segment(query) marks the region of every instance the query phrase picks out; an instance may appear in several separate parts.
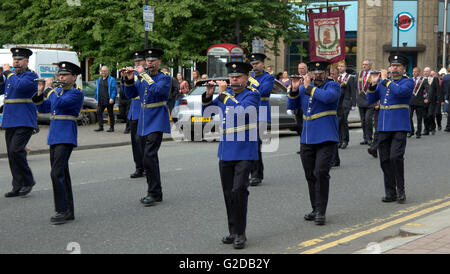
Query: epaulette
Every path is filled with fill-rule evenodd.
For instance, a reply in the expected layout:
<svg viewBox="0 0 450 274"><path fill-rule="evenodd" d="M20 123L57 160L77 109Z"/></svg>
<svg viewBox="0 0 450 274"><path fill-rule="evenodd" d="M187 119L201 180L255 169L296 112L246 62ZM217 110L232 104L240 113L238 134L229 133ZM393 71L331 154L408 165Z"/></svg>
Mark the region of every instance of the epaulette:
<svg viewBox="0 0 450 274"><path fill-rule="evenodd" d="M258 92L258 90L250 85L249 84L246 88L254 92Z"/></svg>
<svg viewBox="0 0 450 274"><path fill-rule="evenodd" d="M253 77L249 77L249 81L254 85L257 87L258 85L259 87L259 82L254 78Z"/></svg>
<svg viewBox="0 0 450 274"><path fill-rule="evenodd" d="M164 71L160 71L164 74L167 75L169 75L169 72Z"/></svg>
<svg viewBox="0 0 450 274"><path fill-rule="evenodd" d="M77 85L75 85L76 90L77 88L81 93L82 91L82 89Z"/></svg>

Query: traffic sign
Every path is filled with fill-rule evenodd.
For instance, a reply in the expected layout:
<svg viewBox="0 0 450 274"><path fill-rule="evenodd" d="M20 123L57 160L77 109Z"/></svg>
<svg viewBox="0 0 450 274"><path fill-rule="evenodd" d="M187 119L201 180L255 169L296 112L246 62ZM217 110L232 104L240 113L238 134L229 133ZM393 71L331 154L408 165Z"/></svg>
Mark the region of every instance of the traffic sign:
<svg viewBox="0 0 450 274"><path fill-rule="evenodd" d="M145 31L153 31L153 23L151 22L145 22Z"/></svg>
<svg viewBox="0 0 450 274"><path fill-rule="evenodd" d="M143 21L146 22L154 22L154 11L155 7L154 6L144 5L143 10Z"/></svg>

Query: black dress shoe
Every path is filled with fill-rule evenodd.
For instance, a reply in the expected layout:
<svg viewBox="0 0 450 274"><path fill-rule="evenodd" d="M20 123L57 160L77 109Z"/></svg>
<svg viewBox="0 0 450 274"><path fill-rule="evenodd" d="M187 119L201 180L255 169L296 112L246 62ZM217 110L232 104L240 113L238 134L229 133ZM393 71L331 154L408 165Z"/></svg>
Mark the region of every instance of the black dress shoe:
<svg viewBox="0 0 450 274"><path fill-rule="evenodd" d="M59 212L54 216L50 218L51 223L56 225L61 224L63 224L69 221L73 221L74 220L74 216L73 212L69 211L65 211L67 212Z"/></svg>
<svg viewBox="0 0 450 274"><path fill-rule="evenodd" d="M340 148L342 149L346 149L348 145L348 143L342 143Z"/></svg>
<svg viewBox="0 0 450 274"><path fill-rule="evenodd" d="M447 128L443 130L446 132L450 132L450 128Z"/></svg>
<svg viewBox="0 0 450 274"><path fill-rule="evenodd" d="M378 156L377 151L376 149L368 148L368 153L374 157L375 158L379 157Z"/></svg>
<svg viewBox="0 0 450 274"><path fill-rule="evenodd" d="M123 133L125 134L129 134L130 133L130 129L125 129Z"/></svg>
<svg viewBox="0 0 450 274"><path fill-rule="evenodd" d="M342 143L338 143L337 147L340 148L342 147Z"/></svg>
<svg viewBox="0 0 450 274"><path fill-rule="evenodd" d="M233 245L235 249L243 249L245 247L245 243L247 239L246 238L245 234L237 234L233 242Z"/></svg>
<svg viewBox="0 0 450 274"><path fill-rule="evenodd" d="M257 186L262 183L262 180L259 178L251 178L249 183L251 187L252 186Z"/></svg>
<svg viewBox="0 0 450 274"><path fill-rule="evenodd" d="M411 133L408 133L407 137L409 138L413 136L415 134Z"/></svg>
<svg viewBox="0 0 450 274"><path fill-rule="evenodd" d="M106 131L109 132L114 132L114 128L112 127L111 127Z"/></svg>
<svg viewBox="0 0 450 274"><path fill-rule="evenodd" d="M17 190L13 190L5 194L6 199L7 198L12 197L16 197L21 195L19 193L20 189Z"/></svg>
<svg viewBox="0 0 450 274"><path fill-rule="evenodd" d="M420 139L421 137L421 135L416 135L416 139Z"/></svg>
<svg viewBox="0 0 450 274"><path fill-rule="evenodd" d="M365 145L369 143L367 141L363 141L359 143L361 144L359 145Z"/></svg>
<svg viewBox="0 0 450 274"><path fill-rule="evenodd" d="M131 173L130 178L139 178L144 177L144 175L142 171L138 170L136 170L132 175Z"/></svg>
<svg viewBox="0 0 450 274"><path fill-rule="evenodd" d="M324 214L318 213L317 213L315 217L314 221L316 225L324 225L325 223L325 219L326 219Z"/></svg>
<svg viewBox="0 0 450 274"><path fill-rule="evenodd" d="M224 236L222 239L222 243L225 244L231 244L233 243L235 238L236 238L236 235L235 234L231 234L227 236Z"/></svg>
<svg viewBox="0 0 450 274"><path fill-rule="evenodd" d="M425 131L421 134L426 136L429 135L429 132L427 131Z"/></svg>
<svg viewBox="0 0 450 274"><path fill-rule="evenodd" d="M99 132L100 131L104 131L104 128L102 127L100 127L96 129L93 131Z"/></svg>
<svg viewBox="0 0 450 274"><path fill-rule="evenodd" d="M24 196L30 193L33 187L31 186L25 186L21 188L19 192L19 196Z"/></svg>
<svg viewBox="0 0 450 274"><path fill-rule="evenodd" d="M385 196L382 198L382 202L388 203L391 202L395 202L397 199L395 196L391 197Z"/></svg>
<svg viewBox="0 0 450 274"><path fill-rule="evenodd" d="M312 212L305 215L304 218L305 220L309 221L313 221L315 219L316 213L317 212L313 211Z"/></svg>
<svg viewBox="0 0 450 274"><path fill-rule="evenodd" d="M339 167L340 166L340 162L334 162L332 165L332 167Z"/></svg>
<svg viewBox="0 0 450 274"><path fill-rule="evenodd" d="M142 204L147 207L147 206L151 206L155 204L157 202L162 202L162 195L161 195L157 197L153 197L155 196L148 195L140 200Z"/></svg>
<svg viewBox="0 0 450 274"><path fill-rule="evenodd" d="M406 201L406 197L404 192L397 195L397 202L400 204L404 204Z"/></svg>

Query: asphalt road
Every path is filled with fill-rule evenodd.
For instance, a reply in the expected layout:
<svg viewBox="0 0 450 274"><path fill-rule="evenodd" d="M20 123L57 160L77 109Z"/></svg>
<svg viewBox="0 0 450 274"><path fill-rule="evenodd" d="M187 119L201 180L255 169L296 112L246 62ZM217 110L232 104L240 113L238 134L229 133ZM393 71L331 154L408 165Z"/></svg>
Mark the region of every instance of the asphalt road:
<svg viewBox="0 0 450 274"><path fill-rule="evenodd" d="M299 156L296 152L299 148L299 137L287 133L281 137L279 148L276 152L264 153L265 179L262 185L250 188L247 233L247 249L238 251L220 242L221 237L227 234L226 213L219 178L217 152L218 142L163 142L159 153L164 201L156 206L145 208L138 201L145 195L146 187L144 179L128 179L133 169L131 150L130 146L74 151L70 163L74 195L76 221L58 226L51 225L49 221L54 212L50 174L49 156L45 154L29 156L29 162L37 182L33 192L26 198L4 198L3 194L10 190L11 177L7 159L0 159L0 253L70 253L72 246L79 246L82 253L191 253L214 254L226 253L237 254L245 253L294 254L305 252L320 253L351 253L366 247L371 242L376 242L397 235L400 223L377 230L379 226L413 213L446 199L450 199L450 187L448 177L450 134L439 132L434 136L425 136L421 139L408 139L406 158L406 187L407 203L403 205L395 203L381 203L381 198L384 194L382 176L379 161L367 154L367 146L359 145L362 133L360 129L351 131L351 141L348 149L340 150L341 166L331 170L330 196L326 226L318 226L303 220L303 215L311 210L306 183ZM326 246L344 237L353 237L349 242Z"/></svg>

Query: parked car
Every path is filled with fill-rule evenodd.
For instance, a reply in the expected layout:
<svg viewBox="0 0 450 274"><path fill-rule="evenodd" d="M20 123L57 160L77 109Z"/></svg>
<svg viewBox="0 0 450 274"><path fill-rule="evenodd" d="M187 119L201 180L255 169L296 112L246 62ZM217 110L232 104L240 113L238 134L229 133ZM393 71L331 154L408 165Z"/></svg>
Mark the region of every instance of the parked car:
<svg viewBox="0 0 450 274"><path fill-rule="evenodd" d="M228 82L228 78L213 78L199 81L187 96L182 99L178 111L174 114L178 119L186 139L198 141L204 137L203 133L207 134L209 130L203 131L206 124L212 120L213 126L210 127L211 131L214 132L218 131L220 122L217 114L213 118L203 117L201 112L202 104L201 100L202 95L206 90L205 83L211 81L223 80ZM299 132L299 130L295 116L287 114L287 89L277 80L275 80L273 89L270 98L270 105L279 107L279 112L273 111L271 113L272 123L278 121L278 129L288 129ZM218 87L215 88L214 100L218 95ZM202 130L194 130L195 128L199 128L198 124L202 124ZM271 124L269 128L274 126Z"/></svg>

